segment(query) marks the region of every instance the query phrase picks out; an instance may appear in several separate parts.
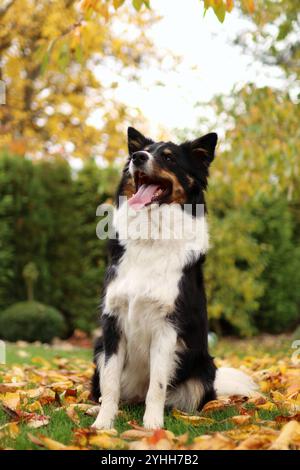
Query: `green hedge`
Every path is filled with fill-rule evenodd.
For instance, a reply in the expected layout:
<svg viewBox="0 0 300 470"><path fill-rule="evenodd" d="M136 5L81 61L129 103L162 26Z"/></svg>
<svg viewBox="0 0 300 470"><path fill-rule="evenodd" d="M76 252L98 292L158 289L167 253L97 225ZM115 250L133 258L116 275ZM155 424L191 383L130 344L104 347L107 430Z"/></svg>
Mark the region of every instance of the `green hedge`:
<svg viewBox="0 0 300 470"><path fill-rule="evenodd" d="M55 337L62 337L66 332L66 324L64 319L60 312L52 307L33 301L29 302L27 301L14 304L0 313L0 330L2 339L10 341L24 340L30 342L36 341L49 342Z"/></svg>
<svg viewBox="0 0 300 470"><path fill-rule="evenodd" d="M27 298L26 289L22 272L27 263L34 263L40 273L34 289L36 300L54 307L61 311L67 322L69 335L76 327L89 331L96 325L97 313L101 290L105 261L105 243L96 237L96 207L113 194L117 183L118 173L114 168L100 169L92 159L76 174L64 159L57 157L33 162L23 157L1 153L0 159L0 311L12 304Z"/></svg>

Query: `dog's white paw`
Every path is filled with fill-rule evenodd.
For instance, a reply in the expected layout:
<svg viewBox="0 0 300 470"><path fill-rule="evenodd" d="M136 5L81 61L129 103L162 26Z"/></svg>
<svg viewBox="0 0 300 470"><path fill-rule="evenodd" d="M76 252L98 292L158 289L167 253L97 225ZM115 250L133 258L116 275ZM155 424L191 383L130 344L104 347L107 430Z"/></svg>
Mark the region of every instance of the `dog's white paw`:
<svg viewBox="0 0 300 470"><path fill-rule="evenodd" d="M100 418L99 420L99 415L97 418L91 426L91 428L98 430L106 430L111 429L113 428L114 420L112 419L106 419Z"/></svg>
<svg viewBox="0 0 300 470"><path fill-rule="evenodd" d="M164 422L163 415L155 413L150 413L146 411L144 415L143 421L143 425L145 429L153 430L158 429L160 429L164 427Z"/></svg>
<svg viewBox="0 0 300 470"><path fill-rule="evenodd" d="M115 413L114 411L113 413L111 409L106 409L102 407L100 410L98 415L91 427L98 430L105 429L112 429L114 424Z"/></svg>

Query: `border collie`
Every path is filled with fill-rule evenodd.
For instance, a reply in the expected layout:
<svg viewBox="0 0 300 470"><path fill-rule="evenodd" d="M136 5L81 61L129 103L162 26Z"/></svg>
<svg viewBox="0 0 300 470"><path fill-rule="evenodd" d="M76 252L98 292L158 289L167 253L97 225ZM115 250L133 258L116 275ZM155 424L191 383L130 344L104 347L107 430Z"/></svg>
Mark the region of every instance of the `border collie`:
<svg viewBox="0 0 300 470"><path fill-rule="evenodd" d="M94 399L101 402L100 410L93 427L100 429L112 428L118 409L119 401L130 403L145 402L144 428L156 429L164 426L164 407L173 407L189 412L200 410L204 404L220 395L251 395L256 386L249 377L237 370L229 368L217 369L208 351L207 309L202 267L209 243L204 192L207 186L209 167L214 158L218 134L211 133L195 140L178 145L171 142L155 142L145 137L135 129L128 128L128 157L117 193L113 223L117 236L109 242L110 262L107 270L101 320L103 335L98 339L95 349L95 372L92 382L92 394Z"/></svg>

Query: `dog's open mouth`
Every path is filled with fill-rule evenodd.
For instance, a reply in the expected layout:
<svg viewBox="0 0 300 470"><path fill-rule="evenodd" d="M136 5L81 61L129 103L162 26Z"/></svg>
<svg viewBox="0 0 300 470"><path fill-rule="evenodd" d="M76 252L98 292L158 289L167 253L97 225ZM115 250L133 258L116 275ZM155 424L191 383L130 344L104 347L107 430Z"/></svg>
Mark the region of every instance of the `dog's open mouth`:
<svg viewBox="0 0 300 470"><path fill-rule="evenodd" d="M128 203L133 209L141 209L144 207L154 203L159 204L167 200L172 191L172 184L169 180L157 177L151 177L141 172L135 172L134 177L136 192L129 200Z"/></svg>

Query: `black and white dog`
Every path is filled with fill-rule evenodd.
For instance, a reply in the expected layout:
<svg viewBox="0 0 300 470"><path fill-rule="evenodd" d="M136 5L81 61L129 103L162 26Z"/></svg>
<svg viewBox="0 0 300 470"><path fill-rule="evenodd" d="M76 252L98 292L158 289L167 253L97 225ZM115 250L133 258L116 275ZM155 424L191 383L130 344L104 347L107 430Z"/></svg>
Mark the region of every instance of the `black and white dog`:
<svg viewBox="0 0 300 470"><path fill-rule="evenodd" d="M202 269L209 242L204 195L210 165L214 158L217 136L214 132L193 141L177 145L171 142L154 142L132 128L128 128L129 157L125 166L117 194L116 208L113 222L118 237L110 241L110 263L107 270L102 316L103 335L96 344L95 355L96 368L92 385L93 398L101 401L100 411L93 426L98 429L111 428L118 410L119 400L128 403L145 402L144 427L150 429L161 428L164 424L164 406L173 407L190 412L200 409L208 401L215 399L217 395L250 395L257 388L249 377L241 372L230 368L217 369L208 351L208 334L206 301Z"/></svg>

